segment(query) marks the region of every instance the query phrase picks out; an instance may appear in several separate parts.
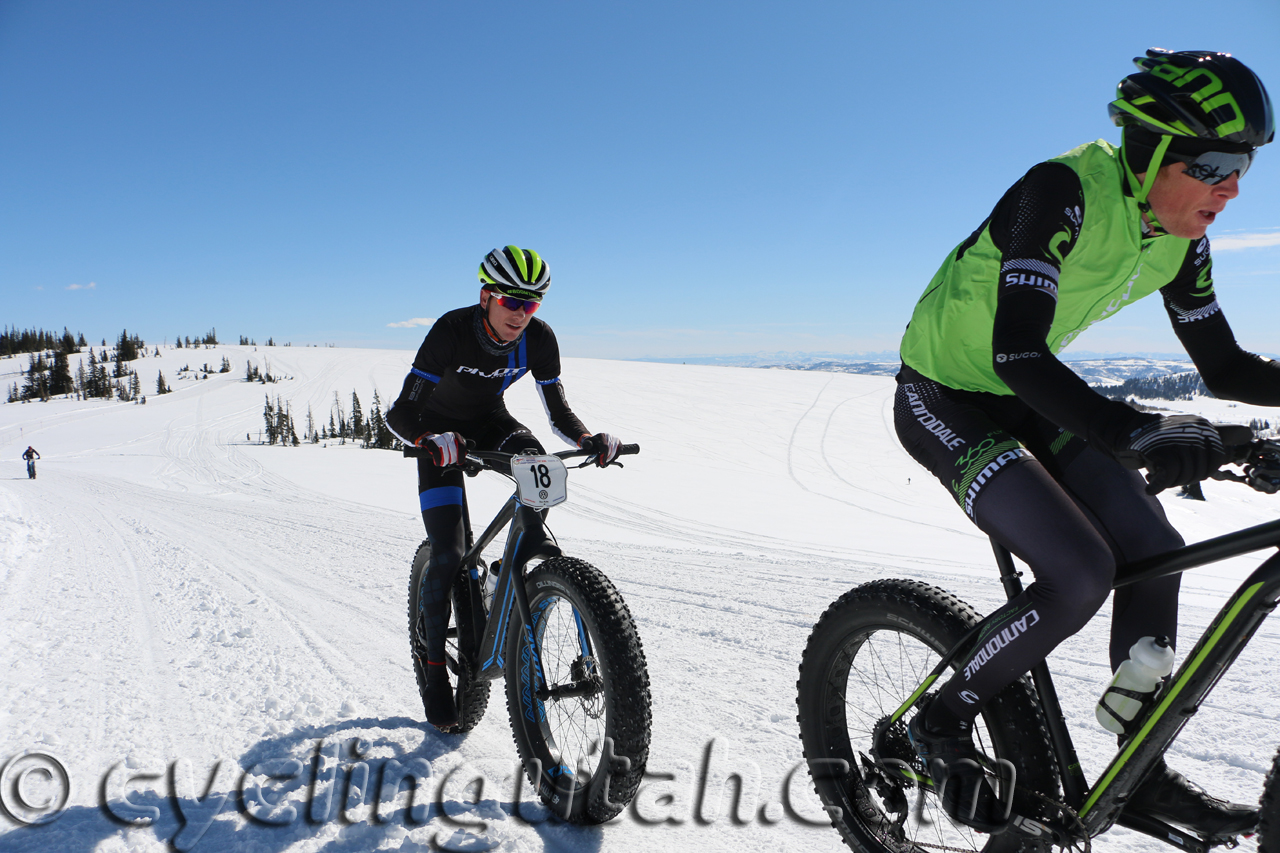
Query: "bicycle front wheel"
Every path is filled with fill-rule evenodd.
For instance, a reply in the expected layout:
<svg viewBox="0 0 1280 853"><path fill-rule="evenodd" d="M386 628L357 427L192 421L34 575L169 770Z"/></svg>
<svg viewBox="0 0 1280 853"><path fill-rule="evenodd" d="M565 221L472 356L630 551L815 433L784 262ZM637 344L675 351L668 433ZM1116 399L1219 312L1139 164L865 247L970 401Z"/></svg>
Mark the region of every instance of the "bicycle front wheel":
<svg viewBox="0 0 1280 853"><path fill-rule="evenodd" d="M487 708L491 682L475 679L472 674L474 663L479 654L479 638L483 625L483 604L473 600L475 588L465 570L460 570L451 590L451 608L445 643L445 661L453 679L459 724L452 730L457 733L469 732L481 721ZM408 617L412 659L416 679L425 712L428 704L425 669L426 651L420 642L419 617L419 594L424 573L431 556L431 542L425 541L420 544L412 563L408 595Z"/></svg>
<svg viewBox="0 0 1280 853"><path fill-rule="evenodd" d="M1280 853L1280 751L1278 751L1265 783L1260 805L1260 819L1258 831L1258 853Z"/></svg>
<svg viewBox="0 0 1280 853"><path fill-rule="evenodd" d="M905 724L935 693L926 691L903 717L890 726L889 717L910 698L941 658L979 619L977 612L943 590L908 580L880 580L855 588L833 603L815 625L804 651L797 688L801 737L817 793L832 816L832 823L852 849L866 853L896 853L934 849L1002 851L1019 849L1016 833L988 836L949 819L931 789L910 782L912 776L925 780L929 775L909 742ZM993 759L1011 761L1016 771L1013 798L1014 812L1025 815L1038 814L1039 804L1032 791L1057 799L1058 782L1043 716L1025 676L1009 686L989 702L973 727L977 750Z"/></svg>
<svg viewBox="0 0 1280 853"><path fill-rule="evenodd" d="M648 673L640 640L630 613L615 587L601 571L580 560L558 556L544 562L525 577L532 619L531 626L513 625L507 636L506 675L509 714L520 758L541 800L556 814L571 823L600 824L619 814L634 796L642 780L649 748L651 715Z"/></svg>

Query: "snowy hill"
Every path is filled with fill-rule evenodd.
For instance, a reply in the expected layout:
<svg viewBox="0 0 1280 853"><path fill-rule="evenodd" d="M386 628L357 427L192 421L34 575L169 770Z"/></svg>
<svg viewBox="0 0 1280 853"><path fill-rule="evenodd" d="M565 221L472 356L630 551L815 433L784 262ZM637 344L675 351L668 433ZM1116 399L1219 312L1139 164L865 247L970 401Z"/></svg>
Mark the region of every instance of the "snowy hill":
<svg viewBox="0 0 1280 853"><path fill-rule="evenodd" d="M265 393L289 402L300 424L308 408L325 420L334 397L395 398L412 352L221 346L206 350L168 350L136 363L145 382L162 370L176 391L138 404L72 400L0 405L0 688L0 765L26 750L57 757L70 779L70 802L58 821L28 828L0 816L0 851L156 851L171 849L293 851L429 850L594 851L844 850L835 831L783 813L784 782L799 817L824 825L800 761L793 693L799 657L814 620L840 592L876 577L913 577L948 588L985 613L1000 603L989 544L892 437L891 377L566 358L563 375L569 401L592 430L606 429L643 448L623 469L573 471L568 503L552 510L549 524L567 551L601 566L619 586L638 623L652 679L654 717L650 777L633 807L604 828L558 826L530 805L513 806L515 751L499 692L479 728L463 738L440 735L424 723L406 647L405 598L409 560L422 535L413 464L397 454L332 443L285 448L257 444ZM1280 620L1271 619L1175 745L1169 762L1217 794L1255 800L1280 737ZM440 799L426 824L408 819L404 799L381 820L358 789L342 821L309 802L313 758L323 743L338 750L340 780L375 774L388 759L430 761ZM1092 705L1105 685L1108 609L1050 658L1087 773L1094 779L1114 742L1093 720ZM1280 503L1231 484L1210 482L1205 504L1166 497L1168 512L1190 542L1274 518ZM1203 627L1257 560L1245 557L1191 573L1183 580L1183 636ZM538 397L527 379L506 395L512 411L554 448ZM252 820L254 781L296 806L294 819L279 827ZM491 474L467 481L474 517L492 513L510 490ZM1120 829L1097 841L1097 850L1157 850L1161 845ZM731 820L724 778L743 774L749 794L742 825ZM243 381L245 361L265 358L284 381L266 386ZM1246 421L1268 411L1202 399L1216 419ZM178 381L177 367L218 364L225 354L233 372ZM57 795L60 782L36 773L25 781L33 802ZM122 825L99 806L127 796L141 824ZM27 481L19 455L29 443L41 453L38 481ZM0 360L0 386L18 381L23 359ZM478 789L458 769L484 772L490 784Z"/></svg>

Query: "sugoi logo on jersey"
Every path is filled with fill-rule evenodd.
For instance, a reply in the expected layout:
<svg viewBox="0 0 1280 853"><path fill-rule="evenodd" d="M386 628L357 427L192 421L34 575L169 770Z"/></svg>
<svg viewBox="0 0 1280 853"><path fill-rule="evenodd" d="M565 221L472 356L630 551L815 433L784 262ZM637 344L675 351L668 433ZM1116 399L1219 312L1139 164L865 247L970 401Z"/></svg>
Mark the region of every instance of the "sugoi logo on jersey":
<svg viewBox="0 0 1280 853"><path fill-rule="evenodd" d="M966 666L964 672L966 682L998 653L1040 621L1037 610L1032 609L1022 618L1011 622L996 635L984 644Z"/></svg>
<svg viewBox="0 0 1280 853"><path fill-rule="evenodd" d="M930 413L915 391L913 384L906 384L901 387L906 393L911 410L918 422L934 435L949 449L954 449L965 442L950 429L937 417Z"/></svg>
<svg viewBox="0 0 1280 853"><path fill-rule="evenodd" d="M1033 358L1039 358L1042 354L1037 351L1009 354L1000 353L995 356L996 363L1004 363L1017 360Z"/></svg>
<svg viewBox="0 0 1280 853"><path fill-rule="evenodd" d="M1195 256L1194 265L1198 267L1204 264L1209 258L1210 243L1207 236L1202 238L1196 246L1195 251Z"/></svg>
<svg viewBox="0 0 1280 853"><path fill-rule="evenodd" d="M508 376L517 376L523 374L526 368L521 367L515 368L498 368L489 373L485 373L476 368L460 366L456 369L458 373L465 373L488 379L495 378L500 378Z"/></svg>

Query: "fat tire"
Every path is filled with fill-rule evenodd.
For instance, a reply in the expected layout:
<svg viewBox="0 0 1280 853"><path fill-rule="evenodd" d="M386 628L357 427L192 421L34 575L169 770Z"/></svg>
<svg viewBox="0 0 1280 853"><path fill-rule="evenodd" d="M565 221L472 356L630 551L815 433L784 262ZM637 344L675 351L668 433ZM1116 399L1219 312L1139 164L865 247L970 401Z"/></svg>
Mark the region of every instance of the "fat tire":
<svg viewBox="0 0 1280 853"><path fill-rule="evenodd" d="M1258 831L1258 853L1280 853L1280 751L1278 751L1264 784L1263 792L1260 802L1260 817Z"/></svg>
<svg viewBox="0 0 1280 853"><path fill-rule="evenodd" d="M536 671L525 625L513 625L507 636L506 671L508 707L515 743L526 774L541 799L553 813L573 824L600 824L618 815L633 799L643 779L651 737L651 705L648 672L640 637L626 604L610 580L592 565L574 558L556 557L544 562L526 576L525 583L541 653L552 683L562 683L561 662L547 635L549 622L559 626L558 605L567 602L581 617L602 683L599 693L592 697L564 699L584 721L593 718L591 737L584 728L578 744L555 745L551 726L556 708L549 716L546 703L536 697ZM611 769L596 764L588 780L560 772L563 748L597 741L600 734L612 740L615 760ZM575 637L570 651L578 649L580 641ZM599 746L590 760L599 761Z"/></svg>
<svg viewBox="0 0 1280 853"><path fill-rule="evenodd" d="M1020 849L1019 837L1011 832L989 836L949 821L931 792L919 800L920 790L889 782L883 784L900 789L914 812L922 803L932 807L933 826L913 825L911 816L901 823L882 807L882 793L864 780L862 755L872 756L871 737L853 739L847 712L862 710L863 721L879 714L881 720L904 703L934 665L981 618L971 607L943 590L916 581L885 579L858 586L834 602L815 624L802 657L797 699L800 736L816 790L847 846L861 853L897 853L936 846L1004 853ZM1006 687L984 707L974 741L991 758L1011 760L1017 772L1013 812L1026 815L1040 814L1039 802L1030 791L1058 800L1058 777L1043 714L1026 676ZM890 730L893 757L908 761L920 774L926 774L902 732ZM885 674L865 681L860 654L873 663L867 669ZM882 648L899 650L897 654L871 657ZM928 692L915 702L918 708L934 693ZM902 670L902 679L889 678L894 668ZM850 675L855 660L860 665L856 675Z"/></svg>
<svg viewBox="0 0 1280 853"><path fill-rule="evenodd" d="M455 682L455 702L458 713L458 724L451 732L464 733L473 729L485 715L489 699L490 682L473 678L470 670L478 655L478 630L482 627L475 624L472 596L473 588L466 571L460 570L451 590L451 611L449 627L456 630L456 648L449 651L458 662L458 669L451 668ZM427 707L427 698L425 672L425 651L418 644L414 625L418 609L418 596L422 575L431 555L430 541L422 541L413 558L408 593L408 623L411 657L418 688L425 715Z"/></svg>

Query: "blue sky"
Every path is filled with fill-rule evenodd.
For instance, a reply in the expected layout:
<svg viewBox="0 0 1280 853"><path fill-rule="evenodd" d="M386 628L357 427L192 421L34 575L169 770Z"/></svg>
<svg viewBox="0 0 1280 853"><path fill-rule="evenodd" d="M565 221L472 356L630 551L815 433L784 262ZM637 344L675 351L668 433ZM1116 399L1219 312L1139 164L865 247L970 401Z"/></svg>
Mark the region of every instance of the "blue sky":
<svg viewBox="0 0 1280 853"><path fill-rule="evenodd" d="M512 242L538 250L553 267L553 290L543 310L569 356L628 357L791 351L863 352L894 349L916 299L945 253L978 225L1006 188L1034 163L1096 137L1119 141L1105 114L1116 84L1146 47L1230 50L1280 93L1280 3L1240 0L1227 6L1184 2L785 2L201 2L1 0L0 16L0 324L70 330L110 339L125 327L152 342L216 328L224 339L415 348L426 329L408 324L475 300L477 263L490 248ZM1219 297L1243 345L1271 353L1280 294L1280 152L1262 151L1236 199L1212 229ZM1088 331L1075 346L1098 352L1177 351L1177 344L1155 297Z"/></svg>

